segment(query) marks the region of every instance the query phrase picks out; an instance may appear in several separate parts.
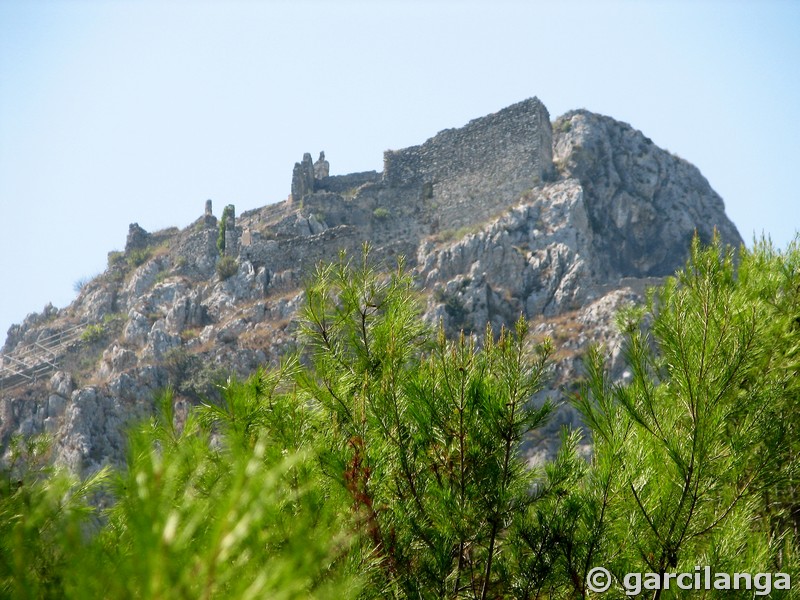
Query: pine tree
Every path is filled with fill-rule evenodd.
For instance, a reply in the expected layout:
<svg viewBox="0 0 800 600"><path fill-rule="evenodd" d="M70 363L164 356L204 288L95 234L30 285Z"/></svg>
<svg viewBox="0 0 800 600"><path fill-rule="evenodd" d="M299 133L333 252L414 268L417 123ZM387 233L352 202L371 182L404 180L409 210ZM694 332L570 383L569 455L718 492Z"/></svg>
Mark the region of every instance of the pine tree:
<svg viewBox="0 0 800 600"><path fill-rule="evenodd" d="M786 401L796 402L796 393L785 395L776 403L776 383L786 381L786 367L797 368L774 353L776 345L787 347L774 332L774 290L762 295L753 289L756 266L766 259L762 247L753 254L742 252L738 277L732 251L723 249L719 241L704 249L695 238L687 267L649 296L647 307L626 311L619 320L627 338L624 352L631 378L625 385L609 381L602 354L595 349L586 359L587 381L576 400L595 441L593 471L602 475L587 486L609 494L608 517L601 522L589 518L589 527L614 540L622 552L610 554L595 563L611 567L619 581L625 573L693 571L696 565L711 565L718 572L771 572L776 568L775 553L786 539L783 531L763 529L757 499L771 488L791 496L795 457L786 455L792 425L787 424ZM770 277L780 277L778 265L773 262Z"/></svg>
<svg viewBox="0 0 800 600"><path fill-rule="evenodd" d="M554 406L531 402L548 372L550 344L530 345L523 318L512 329L450 339L421 319L420 297L401 265L389 275L374 270L366 251L360 261L320 265L309 286L300 325L301 350L276 368L260 370L245 381L227 380L214 398L192 409L179 428L170 389L159 397L157 415L130 428L126 468L80 480L48 465L46 439L15 440L0 479L0 596L14 598L549 598L588 598L587 575L596 566L608 567L615 579L610 597L620 596L625 573L691 572L705 564L717 572L783 572L798 576L798 370L800 366L800 251L797 242L781 253L763 241L735 256L716 242L705 249L695 239L687 266L648 297L648 303L620 315L628 377L621 383L610 380L603 350L595 347L584 359L586 376L573 400L583 415L593 445L590 461L579 453L580 431L564 431L559 455L536 470L523 463L519 450L526 434L546 420ZM674 589L642 592L654 598L681 597ZM735 597L737 593L709 590L705 597ZM772 590L771 598L791 597L791 591Z"/></svg>
<svg viewBox="0 0 800 600"><path fill-rule="evenodd" d="M373 561L379 566L372 582L376 596L493 598L510 592L513 586L511 533L515 517L533 502L534 473L525 467L518 453L525 433L540 425L553 409L550 402L533 408L530 397L541 388L550 350L548 344L531 349L526 342L527 325L521 318L514 331L487 329L481 347L463 335L451 343L440 328L435 337L420 319L420 310L410 278L400 268L389 277L380 277L369 265L366 251L361 264L354 268L343 260L338 265L321 267L309 292L302 326L313 364L304 381L306 391L330 421L328 473L345 487L352 497L352 510L362 533L364 562Z"/></svg>

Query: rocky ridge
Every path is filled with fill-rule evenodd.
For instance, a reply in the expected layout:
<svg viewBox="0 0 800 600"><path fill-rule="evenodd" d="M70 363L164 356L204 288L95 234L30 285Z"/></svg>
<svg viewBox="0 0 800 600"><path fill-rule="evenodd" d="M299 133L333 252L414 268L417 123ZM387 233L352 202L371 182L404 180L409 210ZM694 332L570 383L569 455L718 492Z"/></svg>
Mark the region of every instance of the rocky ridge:
<svg viewBox="0 0 800 600"><path fill-rule="evenodd" d="M48 308L11 327L2 353L0 385L0 448L5 450L12 435L48 432L55 439L55 459L79 472L91 472L104 464L123 460L124 423L152 412L156 392L171 384L177 391L178 413L213 389L212 382L230 370L244 377L262 364L276 363L294 344L294 316L303 299L302 286L315 262L332 258L342 249L357 255L364 241L371 243L375 260L389 264L402 254L427 297L426 319L443 322L449 331L483 331L487 321L497 327L514 322L521 312L533 322L535 334L553 336L558 350L552 394L575 375L581 350L594 341L606 344L614 360L620 347L612 316L620 307L642 298L645 289L683 265L692 234L709 241L715 228L725 242L738 246L743 241L724 212L723 202L693 165L661 149L630 125L585 111L569 112L552 123L544 105L535 97L436 136L421 145L384 154L384 171L332 176L323 153L315 163L308 154L294 166L288 200L236 215L232 207L218 220L209 201L204 214L186 228L149 233L132 223L124 252L110 252L108 270L83 286L75 302L63 309ZM566 406L528 448L531 456L552 451L557 427L576 418ZM42 341L72 330L81 331L79 339L42 350ZM616 376L625 377L617 360L613 361Z"/></svg>

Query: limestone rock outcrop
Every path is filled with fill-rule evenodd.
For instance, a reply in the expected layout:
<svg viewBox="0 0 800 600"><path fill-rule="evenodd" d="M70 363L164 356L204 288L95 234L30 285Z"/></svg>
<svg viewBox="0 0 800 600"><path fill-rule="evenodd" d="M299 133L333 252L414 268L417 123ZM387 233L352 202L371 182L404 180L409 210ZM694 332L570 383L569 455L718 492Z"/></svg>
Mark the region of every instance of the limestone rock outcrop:
<svg viewBox="0 0 800 600"><path fill-rule="evenodd" d="M725 214L722 201L695 166L659 148L630 125L585 111L570 112L551 123L546 107L534 97L455 129L443 131L420 145L384 154L384 170L331 176L324 154L314 163L307 153L291 173L291 199L237 215L224 229L225 253L217 245L220 227L208 200L200 217L187 228L148 233L133 223L124 252L110 252L108 270L84 286L72 305L59 310L51 306L10 329L3 349L0 378L0 456L14 434L48 433L54 438L55 459L80 472L123 460L124 424L152 413L155 393L169 385L183 407L215 392L215 383L229 374L245 376L266 363L273 364L296 345L294 318L303 300L303 287L316 263L335 259L341 249L355 256L368 241L375 261L389 266L402 254L425 296L425 317L431 324L442 322L451 334L462 330L480 336L488 321L496 328L513 323L523 313L531 322L534 336L552 336L559 351L550 394L558 396L576 375L582 351L592 342L607 346L615 377L624 378L613 314L684 264L693 232L708 242L716 229L723 241L735 246L743 241ZM565 406L528 446L531 459L553 452L560 424L577 422L575 413Z"/></svg>
<svg viewBox="0 0 800 600"><path fill-rule="evenodd" d="M565 177L577 179L584 191L586 208L593 237L592 253L599 278L668 276L685 262L685 249L696 231L704 243L711 241L715 228L725 242L737 246L743 242L736 228L725 215L723 201L696 167L684 160L654 145L651 140L627 124L585 111L575 111L560 117L555 125L559 133L555 138L554 159Z"/></svg>

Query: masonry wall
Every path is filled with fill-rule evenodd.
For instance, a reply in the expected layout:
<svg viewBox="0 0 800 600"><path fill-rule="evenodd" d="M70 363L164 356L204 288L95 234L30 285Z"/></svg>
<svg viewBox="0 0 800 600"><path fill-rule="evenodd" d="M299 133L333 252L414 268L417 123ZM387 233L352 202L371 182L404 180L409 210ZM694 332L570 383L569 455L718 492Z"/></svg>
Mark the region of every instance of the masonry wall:
<svg viewBox="0 0 800 600"><path fill-rule="evenodd" d="M315 181L314 191L326 191L341 194L346 194L367 183L377 182L381 180L381 173L374 171L366 171L352 174L324 177Z"/></svg>
<svg viewBox="0 0 800 600"><path fill-rule="evenodd" d="M523 192L547 179L552 171L552 134L549 112L536 97L511 106L498 112L472 121L462 128L444 130L421 145L384 153L383 181L386 186L403 191L409 202L418 199L429 204L435 211L440 222L450 227L456 227L487 218L511 203Z"/></svg>
<svg viewBox="0 0 800 600"><path fill-rule="evenodd" d="M317 235L305 237L300 236L281 240L271 240L255 241L247 250L247 256L255 265L264 266L273 273L289 270L294 270L299 273L304 273L320 261L334 261L338 256L338 249L344 249L354 255L363 242L363 235L352 226L339 226L328 229Z"/></svg>

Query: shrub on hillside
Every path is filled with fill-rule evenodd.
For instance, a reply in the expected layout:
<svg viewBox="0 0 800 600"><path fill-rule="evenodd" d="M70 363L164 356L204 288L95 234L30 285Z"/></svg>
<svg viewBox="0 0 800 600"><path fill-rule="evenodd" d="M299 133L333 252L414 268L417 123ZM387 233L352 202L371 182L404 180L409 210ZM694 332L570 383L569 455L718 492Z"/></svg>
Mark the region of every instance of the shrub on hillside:
<svg viewBox="0 0 800 600"><path fill-rule="evenodd" d="M218 261L216 265L216 272L220 280L225 280L236 274L238 270L238 261L232 256L222 256Z"/></svg>

